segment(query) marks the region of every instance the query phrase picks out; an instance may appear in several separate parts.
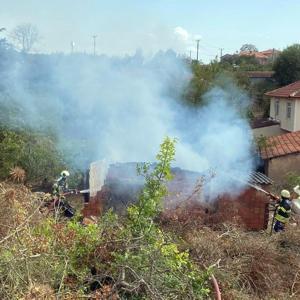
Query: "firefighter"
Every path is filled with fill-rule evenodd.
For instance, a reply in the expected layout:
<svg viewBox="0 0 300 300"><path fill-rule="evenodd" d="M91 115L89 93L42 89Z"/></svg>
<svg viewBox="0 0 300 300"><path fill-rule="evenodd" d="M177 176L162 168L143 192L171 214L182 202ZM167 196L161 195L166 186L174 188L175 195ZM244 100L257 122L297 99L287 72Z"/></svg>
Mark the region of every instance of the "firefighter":
<svg viewBox="0 0 300 300"><path fill-rule="evenodd" d="M289 191L287 190L282 190L281 193L281 197L275 211L275 219L276 221L274 227L274 231L277 232L284 231L285 227L285 223L286 225L289 220L291 215L291 209L292 203L290 199L291 196Z"/></svg>
<svg viewBox="0 0 300 300"><path fill-rule="evenodd" d="M54 196L59 197L62 193L67 191L68 190L67 177L70 175L68 171L67 170L63 170L65 171L62 171L60 175L61 175L55 182L52 187L52 193Z"/></svg>
<svg viewBox="0 0 300 300"><path fill-rule="evenodd" d="M70 174L67 170L63 170L65 171L62 171L60 175L61 175L60 177L57 181L58 186L61 191L64 192L68 191L68 186L67 179L70 175Z"/></svg>
<svg viewBox="0 0 300 300"><path fill-rule="evenodd" d="M70 175L70 173L66 170L65 170L61 172L60 176L53 185L52 191L53 197L53 204L54 208L56 208L61 209L66 217L73 217L75 213L75 211L68 203L63 193L67 193L71 191L68 187L67 179Z"/></svg>

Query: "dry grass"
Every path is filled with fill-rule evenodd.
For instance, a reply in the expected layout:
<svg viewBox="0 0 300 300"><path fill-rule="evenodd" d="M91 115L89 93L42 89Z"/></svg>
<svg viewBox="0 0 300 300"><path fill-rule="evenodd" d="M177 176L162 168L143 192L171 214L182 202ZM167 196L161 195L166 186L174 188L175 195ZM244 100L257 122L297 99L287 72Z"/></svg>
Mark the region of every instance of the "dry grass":
<svg viewBox="0 0 300 300"><path fill-rule="evenodd" d="M300 299L300 227L289 226L286 232L270 236L269 232L247 232L233 224L223 224L213 228L206 225L200 220L206 216L198 211L187 215L179 208L179 214L169 217L167 223L162 222L164 229L173 232L182 238L182 248L188 249L193 260L202 268L214 265L213 272L218 281L221 288L223 299L240 299L244 300L257 299ZM49 260L51 252L48 244L43 248L43 236L39 236L40 240L35 239L34 243L26 242L26 238L33 239L28 230L29 234L24 234L22 240L27 249L30 265L23 259L25 253L20 253L20 257L16 264L23 262L24 268L15 267L26 274L28 266L34 266L35 269L30 270L29 278L40 278L39 283L32 280L32 284L24 287L24 283L19 280L13 287L16 291L10 291L10 295L19 295L20 287L23 285L22 300L37 299L56 299L57 293L49 283L53 261ZM28 220L40 203L37 195L33 194L23 185L10 183L0 183L0 241L13 232ZM110 263L112 253L118 245L106 244L98 248L94 255L104 266ZM111 286L104 286L91 295L91 299L112 299ZM44 216L37 212L33 218L28 221L27 225L32 225ZM62 295L61 299L80 299L78 295L69 293ZM64 282L72 291L77 290L70 287L69 279L67 275L63 281L63 277L59 277L59 282ZM103 240L111 241L113 235L110 235ZM60 230L56 230L58 240ZM12 246L13 242L5 244ZM31 243L33 248L27 248ZM14 262L9 263L14 266Z"/></svg>
<svg viewBox="0 0 300 300"><path fill-rule="evenodd" d="M221 287L222 291L223 299L300 299L300 247L299 243L300 237L300 229L288 228L285 233L274 235L270 237L269 233L263 232L247 232L240 228L227 224L217 230L207 227L203 227L199 229L185 227L181 233L185 243L196 263L202 267L216 264L214 269L214 273Z"/></svg>
<svg viewBox="0 0 300 300"><path fill-rule="evenodd" d="M10 177L12 180L13 181L19 183L23 183L25 181L26 175L25 170L19 167L15 167L10 170Z"/></svg>
<svg viewBox="0 0 300 300"><path fill-rule="evenodd" d="M0 239L8 234L12 230L14 230L26 220L36 209L40 202L39 197L31 192L28 188L23 185L6 182L2 182L0 185ZM31 221L37 220L39 214L37 213Z"/></svg>

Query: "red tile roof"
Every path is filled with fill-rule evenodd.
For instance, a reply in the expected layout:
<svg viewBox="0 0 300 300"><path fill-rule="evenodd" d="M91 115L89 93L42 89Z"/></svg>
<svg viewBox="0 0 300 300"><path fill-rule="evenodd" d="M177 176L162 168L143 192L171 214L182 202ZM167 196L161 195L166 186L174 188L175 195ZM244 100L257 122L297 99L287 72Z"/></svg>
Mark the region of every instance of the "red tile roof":
<svg viewBox="0 0 300 300"><path fill-rule="evenodd" d="M274 53L274 55L278 55L281 51L274 49L267 49L269 50L260 51L260 53L261 53L268 56L272 56Z"/></svg>
<svg viewBox="0 0 300 300"><path fill-rule="evenodd" d="M293 83L288 85L274 90L266 93L265 95L273 97L288 98L300 98L300 81L297 81Z"/></svg>
<svg viewBox="0 0 300 300"><path fill-rule="evenodd" d="M242 56L253 56L258 59L267 59L270 58L266 55L260 52L250 51L241 51L239 55Z"/></svg>
<svg viewBox="0 0 300 300"><path fill-rule="evenodd" d="M300 131L295 131L297 132L292 132L277 136L269 137L267 141L268 146L265 148L261 150L261 155L263 159L268 159L270 158L282 156L294 153L300 153Z"/></svg>

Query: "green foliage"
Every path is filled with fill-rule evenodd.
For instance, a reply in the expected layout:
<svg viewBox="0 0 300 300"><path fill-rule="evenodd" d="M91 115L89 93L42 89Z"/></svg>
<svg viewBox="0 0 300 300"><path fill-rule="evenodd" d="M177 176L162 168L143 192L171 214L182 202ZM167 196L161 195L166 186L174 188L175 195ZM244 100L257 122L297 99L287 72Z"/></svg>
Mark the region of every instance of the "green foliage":
<svg viewBox="0 0 300 300"><path fill-rule="evenodd" d="M286 189L288 189L292 190L295 186L300 185L300 173L293 172L289 172L286 177L287 186Z"/></svg>
<svg viewBox="0 0 300 300"><path fill-rule="evenodd" d="M227 55L223 57L221 63L223 67L224 68L229 69L227 68L232 68L241 72L250 71L257 71L270 70L272 69L272 65L271 63L263 65L260 64L254 56L241 56L238 54L234 54L232 55Z"/></svg>
<svg viewBox="0 0 300 300"><path fill-rule="evenodd" d="M0 299L18 299L30 294L30 287L37 285L49 289L57 298L72 294L69 299L80 299L80 295L89 293L88 285L96 279L91 274L91 268L97 270L97 281L108 276L112 281L110 289L124 299L202 299L208 296L209 291L207 282L211 269L201 269L194 264L190 257L188 250L181 251L171 235L164 233L156 223L162 208L162 200L167 194L166 182L172 179L170 167L175 155L175 139L166 138L160 148L155 165L144 164L137 166L139 174L145 175L146 183L139 197L137 204L129 207L127 216L120 219L110 210L98 220L97 224L83 226L79 216L70 221L66 222L49 217L35 219L16 234L11 235L0 248ZM33 207L38 208L38 203L30 203L30 211L26 211L25 206L20 206L24 219L28 218ZM22 196L19 201L24 201ZM12 216L13 220L18 216Z"/></svg>
<svg viewBox="0 0 300 300"><path fill-rule="evenodd" d="M190 259L187 251L180 251L177 245L172 241L171 237L163 233L155 223L155 219L161 211L162 205L162 198L167 195L167 189L165 183L172 178L170 167L171 163L174 159L175 151L175 141L167 137L161 145L160 151L157 157L158 162L150 173L150 166L146 164L138 166L138 173L144 175L146 181L144 189L141 193L137 204L133 205L128 208L128 220L124 230L126 237L131 236L134 244L126 245L124 251L116 253L116 266L121 266L121 272L127 281L133 282L139 280L145 283L146 295L151 298L160 297L167 299L181 298L200 299L209 293L206 282L209 276L207 271L201 271L197 269Z"/></svg>
<svg viewBox="0 0 300 300"><path fill-rule="evenodd" d="M295 44L293 45L288 47L279 55L274 64L273 68L275 72L274 76L280 86L286 85L294 82L300 79L300 44Z"/></svg>
<svg viewBox="0 0 300 300"><path fill-rule="evenodd" d="M260 153L261 153L262 150L267 147L271 147L276 145L276 142L271 142L267 140L269 139L265 136L261 134L260 136L255 138L254 140L255 146Z"/></svg>
<svg viewBox="0 0 300 300"><path fill-rule="evenodd" d="M258 50L256 46L252 44L244 44L240 49L240 51L255 52L259 51Z"/></svg>
<svg viewBox="0 0 300 300"><path fill-rule="evenodd" d="M137 204L133 205L128 208L128 215L130 222L130 228L135 235L143 234L150 229L154 218L158 216L162 208L162 198L167 195L167 189L164 182L173 178L170 170L170 166L175 154L175 144L176 140L173 140L167 137L161 145L160 147L160 151L156 157L158 161L152 173L149 173L150 168L149 164L137 165L137 171L139 175L143 175L145 178L145 186L140 195Z"/></svg>
<svg viewBox="0 0 300 300"><path fill-rule="evenodd" d="M26 172L27 181L34 183L41 183L46 178L53 178L53 176L57 176L65 166L62 156L57 150L55 140L52 136L43 134L34 133L29 130L20 130L14 131L6 129L2 127L0 130L0 178L6 178L9 174L10 169L16 166L22 167Z"/></svg>
<svg viewBox="0 0 300 300"><path fill-rule="evenodd" d="M205 65L194 62L191 65L193 76L189 84L186 88L183 95L183 99L185 103L191 106L200 106L204 104L205 100L203 96L213 87L218 86L227 88L228 83L231 87L233 82L238 88L247 90L250 86L250 82L244 71L239 68L234 68L231 64L220 62L214 61L209 64Z"/></svg>
<svg viewBox="0 0 300 300"><path fill-rule="evenodd" d="M255 104L259 111L263 113L263 117L269 117L270 103L270 98L266 96L265 97L265 93L274 89L277 88L277 84L275 82L271 81L264 81L253 84L249 88L249 93L254 100L255 98Z"/></svg>
<svg viewBox="0 0 300 300"><path fill-rule="evenodd" d="M260 136L255 138L255 142L257 146L258 149L260 150L268 146L267 137L261 134Z"/></svg>
<svg viewBox="0 0 300 300"><path fill-rule="evenodd" d="M22 141L17 133L6 130L2 130L0 133L0 173L1 178L6 178L9 174L10 169L16 165L21 161L22 156L22 152L25 147L24 141Z"/></svg>

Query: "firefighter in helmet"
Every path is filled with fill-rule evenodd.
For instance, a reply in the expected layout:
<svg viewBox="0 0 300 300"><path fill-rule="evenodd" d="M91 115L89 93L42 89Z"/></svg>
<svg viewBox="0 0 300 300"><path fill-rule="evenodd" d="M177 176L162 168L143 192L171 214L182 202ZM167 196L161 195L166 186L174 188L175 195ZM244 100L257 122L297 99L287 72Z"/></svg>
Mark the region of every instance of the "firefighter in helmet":
<svg viewBox="0 0 300 300"><path fill-rule="evenodd" d="M53 186L53 194L60 194L68 191L68 185L67 180L70 175L70 173L66 170L65 170L61 172L60 176L56 181Z"/></svg>
<svg viewBox="0 0 300 300"><path fill-rule="evenodd" d="M278 205L275 212L275 219L276 221L274 227L274 231L277 232L284 231L285 227L285 226L288 222L290 218L292 209L292 201L290 200L291 196L289 191L287 190L282 190L281 193L281 197Z"/></svg>

